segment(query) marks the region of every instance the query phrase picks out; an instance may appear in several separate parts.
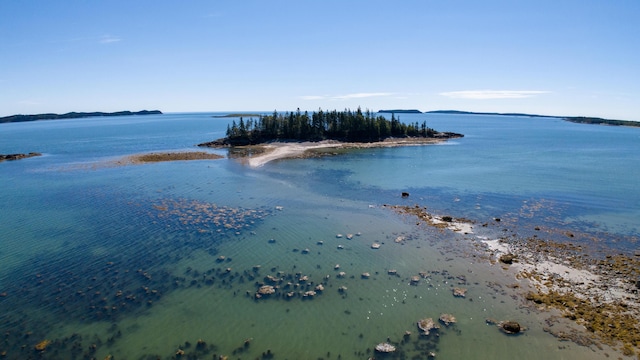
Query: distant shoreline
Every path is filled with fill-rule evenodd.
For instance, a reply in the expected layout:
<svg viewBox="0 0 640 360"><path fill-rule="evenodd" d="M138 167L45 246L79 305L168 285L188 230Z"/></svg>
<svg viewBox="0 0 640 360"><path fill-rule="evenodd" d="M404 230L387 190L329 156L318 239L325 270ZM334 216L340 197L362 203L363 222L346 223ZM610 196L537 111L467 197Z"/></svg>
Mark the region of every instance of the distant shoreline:
<svg viewBox="0 0 640 360"><path fill-rule="evenodd" d="M24 115L18 114L5 117L0 117L0 123L26 122L31 121L46 120L71 119L93 117L111 117L120 116L143 115L160 115L163 113L158 110L143 110L138 112L126 111L122 111L109 113L101 112L73 112L62 114L49 113L30 115Z"/></svg>
<svg viewBox="0 0 640 360"><path fill-rule="evenodd" d="M503 116L516 116L538 118L553 118L576 123L589 124L620 126L640 127L640 121L606 119L595 117L571 116L559 116L545 115L521 113L509 113L487 112L475 112L452 110L436 110L434 111L428 111L424 114L439 114L462 115L480 115Z"/></svg>

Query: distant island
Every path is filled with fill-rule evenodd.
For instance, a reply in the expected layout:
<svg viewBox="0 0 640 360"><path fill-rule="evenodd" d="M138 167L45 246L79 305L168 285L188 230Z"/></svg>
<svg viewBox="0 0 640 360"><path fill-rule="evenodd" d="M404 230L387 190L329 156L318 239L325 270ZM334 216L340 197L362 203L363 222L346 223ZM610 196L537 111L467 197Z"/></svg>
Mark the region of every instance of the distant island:
<svg viewBox="0 0 640 360"><path fill-rule="evenodd" d="M640 127L640 122L635 121L621 120L606 119L595 117L583 117L577 116L573 117L544 115L520 113L507 113L485 112L475 112L452 110L437 110L435 111L431 111L425 112L431 114L451 114L480 115L505 116L541 117L550 118L554 118L576 123L622 126Z"/></svg>
<svg viewBox="0 0 640 360"><path fill-rule="evenodd" d="M414 109L393 109L391 110L379 110L378 113L398 113L417 114L421 114L422 112L418 110Z"/></svg>
<svg viewBox="0 0 640 360"><path fill-rule="evenodd" d="M0 117L0 123L22 122L42 120L65 119L70 119L92 117L110 117L119 116L142 115L158 115L163 113L158 110L143 110L138 112L124 111L108 113L102 112L72 112L64 114L57 114L51 113L31 115L13 115L5 117Z"/></svg>
<svg viewBox="0 0 640 360"><path fill-rule="evenodd" d="M241 117L238 124L234 119L231 125L227 126L226 137L210 142L197 145L212 147L254 145L275 141L306 141L317 142L327 140L334 140L343 142L366 143L379 142L391 138L405 138L409 137L443 139L462 137L462 134L437 131L428 127L425 121L421 124L415 123L403 124L393 114L390 120L382 116L376 116L370 111L362 111L359 107L355 112L350 110L340 111L321 111L310 113L301 111L282 113L275 112L271 115L262 115L256 120L252 118L246 121Z"/></svg>

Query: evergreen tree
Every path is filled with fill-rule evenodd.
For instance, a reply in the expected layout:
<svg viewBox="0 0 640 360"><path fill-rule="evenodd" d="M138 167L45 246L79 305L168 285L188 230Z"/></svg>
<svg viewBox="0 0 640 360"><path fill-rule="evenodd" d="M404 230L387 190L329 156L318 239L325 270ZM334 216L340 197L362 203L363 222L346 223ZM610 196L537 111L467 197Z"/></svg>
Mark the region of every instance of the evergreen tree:
<svg viewBox="0 0 640 360"><path fill-rule="evenodd" d="M310 115L306 110L303 114L298 108L296 112L278 113L275 109L272 115L262 115L255 121L252 117L246 121L241 117L237 125L234 119L231 126L227 125L226 138L229 144L236 145L254 144L266 141L277 140L316 141L327 139L355 142L367 142L380 141L390 137L433 137L438 133L427 126L425 121L421 125L417 122L408 124L403 123L392 113L390 121L382 116L375 117L369 110L363 111L359 106L355 112L349 109L339 112L335 110L328 112L320 109Z"/></svg>

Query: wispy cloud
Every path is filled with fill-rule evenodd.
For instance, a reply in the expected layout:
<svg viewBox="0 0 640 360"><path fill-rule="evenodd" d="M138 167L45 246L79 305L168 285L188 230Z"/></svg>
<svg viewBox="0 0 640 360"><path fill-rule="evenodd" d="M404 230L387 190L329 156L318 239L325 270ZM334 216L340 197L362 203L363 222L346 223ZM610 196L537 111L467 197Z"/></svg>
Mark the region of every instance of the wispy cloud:
<svg viewBox="0 0 640 360"><path fill-rule="evenodd" d="M464 99L477 99L481 100L490 99L509 99L528 98L543 94L549 93L549 91L525 90L471 90L467 91L442 92L439 95L451 98Z"/></svg>
<svg viewBox="0 0 640 360"><path fill-rule="evenodd" d="M394 93L382 92L377 93L356 93L341 95L313 95L301 96L300 98L304 100L343 100L358 99L374 97L381 97L390 96Z"/></svg>
<svg viewBox="0 0 640 360"><path fill-rule="evenodd" d="M100 43L105 44L115 43L116 42L120 42L121 40L120 38L109 35L104 35L106 36L102 36L100 40Z"/></svg>

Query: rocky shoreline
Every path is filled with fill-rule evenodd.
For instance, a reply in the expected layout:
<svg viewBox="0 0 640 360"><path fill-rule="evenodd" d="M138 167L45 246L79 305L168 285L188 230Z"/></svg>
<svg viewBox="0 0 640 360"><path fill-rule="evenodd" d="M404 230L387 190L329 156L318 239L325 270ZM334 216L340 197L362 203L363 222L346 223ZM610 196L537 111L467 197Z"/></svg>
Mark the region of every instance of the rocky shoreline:
<svg viewBox="0 0 640 360"><path fill-rule="evenodd" d="M542 238L542 234L524 239L507 236L491 240L475 235L475 245L482 255L479 258L514 274L515 288L520 289L520 296L531 309L552 314L559 311L560 316L573 322L583 328L583 332L569 332L556 330L553 326L558 321L558 315L551 315L544 330L562 340L572 341L578 345L599 347L603 344L618 349L625 355L631 356L640 352L640 305L637 300L640 287L640 251L634 255L614 254L607 255L590 253L587 248L570 242L566 243ZM473 235L473 223L465 219L454 219L449 216L435 216L422 207L417 206L385 206L392 211L419 219L417 225L425 225L458 232ZM517 285L524 280L528 286ZM499 218L492 221L499 222Z"/></svg>

